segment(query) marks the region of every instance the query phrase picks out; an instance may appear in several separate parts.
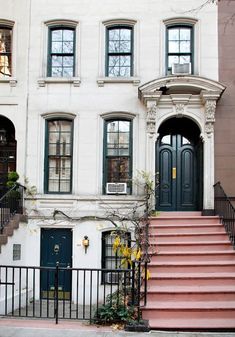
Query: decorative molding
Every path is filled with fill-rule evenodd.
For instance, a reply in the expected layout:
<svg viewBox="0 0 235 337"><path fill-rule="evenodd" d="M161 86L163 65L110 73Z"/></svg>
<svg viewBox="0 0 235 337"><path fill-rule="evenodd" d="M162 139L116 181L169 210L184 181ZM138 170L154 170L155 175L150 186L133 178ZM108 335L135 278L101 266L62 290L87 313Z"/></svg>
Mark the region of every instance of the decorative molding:
<svg viewBox="0 0 235 337"><path fill-rule="evenodd" d="M110 112L102 113L100 116L104 119L109 120L107 119L118 118L125 118L130 120L131 119L133 120L136 116L136 114L130 112L120 111L112 111L114 112Z"/></svg>
<svg viewBox="0 0 235 337"><path fill-rule="evenodd" d="M183 24L181 23L186 24L195 25L198 21L199 20L194 18L188 17L174 17L166 19L165 20L164 18L163 23L167 26L178 24Z"/></svg>
<svg viewBox="0 0 235 337"><path fill-rule="evenodd" d="M152 135L156 133L156 125L157 109L156 104L154 104L150 106L147 111L146 121L146 125L147 133L152 134Z"/></svg>
<svg viewBox="0 0 235 337"><path fill-rule="evenodd" d="M137 22L136 20L130 19L126 19L121 18L117 19L112 19L103 21L102 24L107 27L115 25L127 25L134 26Z"/></svg>
<svg viewBox="0 0 235 337"><path fill-rule="evenodd" d="M48 84L73 84L74 87L79 87L81 82L80 77L74 77L68 78L58 77L60 78L54 77L47 77L43 78L40 78L37 80L39 88L40 87L45 87L47 83Z"/></svg>
<svg viewBox="0 0 235 337"><path fill-rule="evenodd" d="M11 20L8 20L0 18L0 24L1 26L5 26L11 28L14 26L15 22Z"/></svg>
<svg viewBox="0 0 235 337"><path fill-rule="evenodd" d="M72 27L76 27L78 25L78 21L67 19L53 19L51 20L45 21L44 24L49 27L52 26L58 26L56 25L61 26Z"/></svg>
<svg viewBox="0 0 235 337"><path fill-rule="evenodd" d="M211 123L206 123L205 126L205 131L207 134L209 138L214 131L214 123L210 122Z"/></svg>
<svg viewBox="0 0 235 337"><path fill-rule="evenodd" d="M41 116L45 119L62 118L70 119L71 120L75 119L76 116L78 116L74 113L69 112L65 112L57 111L58 112L52 111L54 112L50 112L42 113Z"/></svg>
<svg viewBox="0 0 235 337"><path fill-rule="evenodd" d="M216 102L215 100L207 100L205 104L205 111L206 119L206 123L214 123L215 121Z"/></svg>
<svg viewBox="0 0 235 337"><path fill-rule="evenodd" d="M101 77L97 78L97 83L99 87L104 87L105 82L106 83L115 83L113 84L118 83L131 83L135 86L138 86L140 83L140 78L138 77Z"/></svg>

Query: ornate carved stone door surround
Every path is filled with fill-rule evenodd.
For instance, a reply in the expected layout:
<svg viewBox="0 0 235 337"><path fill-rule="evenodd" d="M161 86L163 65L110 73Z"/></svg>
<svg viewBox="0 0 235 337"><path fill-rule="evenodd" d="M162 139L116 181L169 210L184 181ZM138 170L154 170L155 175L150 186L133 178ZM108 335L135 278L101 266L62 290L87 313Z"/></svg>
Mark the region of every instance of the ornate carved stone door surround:
<svg viewBox="0 0 235 337"><path fill-rule="evenodd" d="M216 105L218 100L221 96L225 88L221 83L198 76L169 76L151 81L139 87L139 98L143 103L147 109L146 114L146 171L155 174L155 144L158 137L158 130L160 125L167 119L174 117L180 118L183 117L189 118L197 124L201 131L201 136L203 144L203 214L212 214L214 207L214 191L213 187L214 183L214 125L216 113Z"/></svg>

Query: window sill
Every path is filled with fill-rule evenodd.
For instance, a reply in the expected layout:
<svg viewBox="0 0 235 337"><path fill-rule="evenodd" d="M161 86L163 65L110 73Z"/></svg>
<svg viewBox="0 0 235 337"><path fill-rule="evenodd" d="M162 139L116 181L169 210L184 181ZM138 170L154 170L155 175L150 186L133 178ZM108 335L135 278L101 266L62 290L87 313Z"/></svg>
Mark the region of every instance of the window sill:
<svg viewBox="0 0 235 337"><path fill-rule="evenodd" d="M44 78L39 78L37 82L38 82L39 87L45 87L47 83L48 84L52 83L57 84L65 84L70 83L68 84L73 84L74 87L79 87L81 82L80 77L71 77L67 78L57 77L46 77Z"/></svg>
<svg viewBox="0 0 235 337"><path fill-rule="evenodd" d="M100 77L97 79L97 83L99 87L103 87L105 83L132 83L134 86L138 86L140 83L140 78L138 77Z"/></svg>
<svg viewBox="0 0 235 337"><path fill-rule="evenodd" d="M17 82L16 78L10 77L3 77L1 78L0 76L0 83L9 83L10 87L16 87Z"/></svg>

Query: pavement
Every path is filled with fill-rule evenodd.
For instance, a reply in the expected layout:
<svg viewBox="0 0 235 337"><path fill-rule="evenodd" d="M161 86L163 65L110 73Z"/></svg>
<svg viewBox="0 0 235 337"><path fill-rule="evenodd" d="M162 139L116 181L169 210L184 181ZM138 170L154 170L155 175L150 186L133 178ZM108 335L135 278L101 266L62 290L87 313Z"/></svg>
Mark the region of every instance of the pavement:
<svg viewBox="0 0 235 337"><path fill-rule="evenodd" d="M155 331L145 332L147 333L126 332L122 330L117 330L117 326L110 326L112 327L89 325L88 323L71 321L59 321L58 325L55 325L55 320L17 319L13 319L0 318L0 337L134 337L138 336L139 337L235 337L235 332L228 333L228 332L173 332Z"/></svg>

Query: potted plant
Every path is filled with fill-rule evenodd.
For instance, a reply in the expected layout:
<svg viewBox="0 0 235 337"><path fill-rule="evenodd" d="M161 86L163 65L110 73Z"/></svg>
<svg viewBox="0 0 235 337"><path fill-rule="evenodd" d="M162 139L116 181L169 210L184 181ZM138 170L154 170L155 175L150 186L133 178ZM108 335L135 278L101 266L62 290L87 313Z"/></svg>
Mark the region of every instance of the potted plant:
<svg viewBox="0 0 235 337"><path fill-rule="evenodd" d="M6 185L9 190L7 194L8 200L8 206L10 209L10 213L18 213L19 211L19 201L21 197L21 195L19 191L17 180L19 179L19 175L17 172L13 171L8 173L8 179L6 183Z"/></svg>

